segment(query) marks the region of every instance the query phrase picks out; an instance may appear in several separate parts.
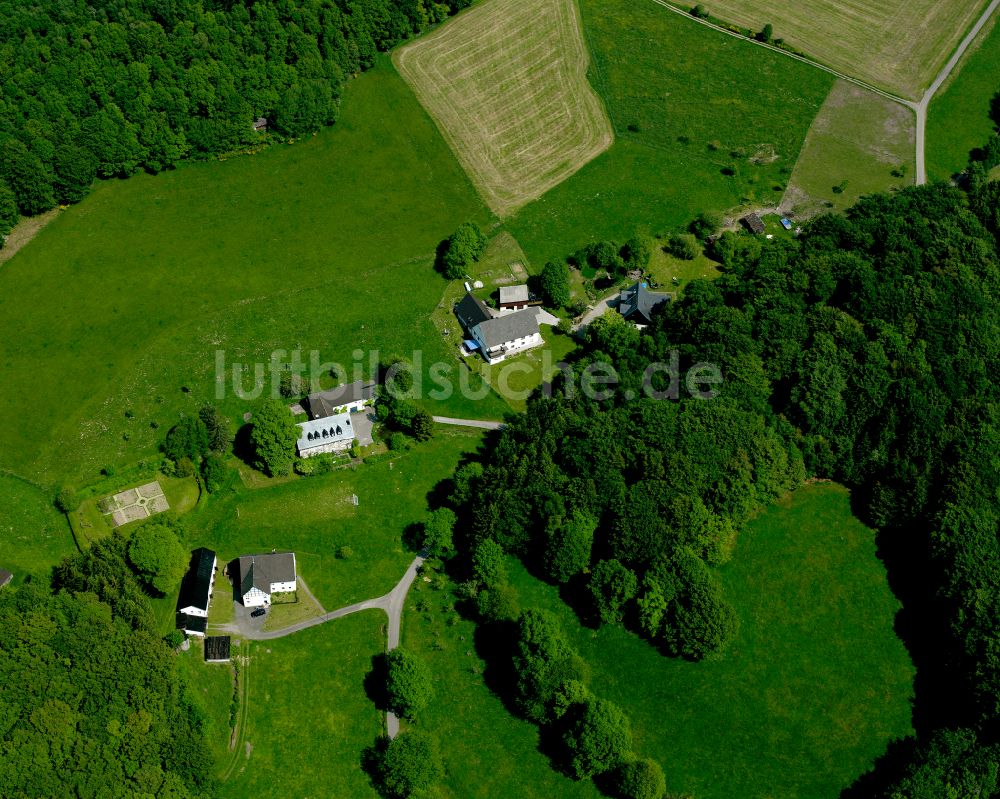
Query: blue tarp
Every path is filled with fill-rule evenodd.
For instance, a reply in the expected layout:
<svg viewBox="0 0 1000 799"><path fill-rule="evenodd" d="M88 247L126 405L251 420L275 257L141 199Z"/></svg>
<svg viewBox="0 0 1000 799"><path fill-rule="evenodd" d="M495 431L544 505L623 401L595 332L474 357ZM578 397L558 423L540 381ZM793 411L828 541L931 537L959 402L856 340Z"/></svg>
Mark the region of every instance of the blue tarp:
<svg viewBox="0 0 1000 799"><path fill-rule="evenodd" d="M464 340L464 344L467 349L471 351L479 349L479 343L474 340Z"/></svg>
<svg viewBox="0 0 1000 799"><path fill-rule="evenodd" d="M786 218L782 218L780 221L781 225L787 230L790 230L792 227L792 223Z"/></svg>

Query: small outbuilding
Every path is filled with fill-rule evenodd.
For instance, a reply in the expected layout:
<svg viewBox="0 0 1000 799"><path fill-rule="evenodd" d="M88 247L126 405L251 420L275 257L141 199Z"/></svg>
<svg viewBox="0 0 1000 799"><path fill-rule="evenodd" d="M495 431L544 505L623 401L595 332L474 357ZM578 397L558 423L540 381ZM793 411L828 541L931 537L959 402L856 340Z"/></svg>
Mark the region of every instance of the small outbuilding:
<svg viewBox="0 0 1000 799"><path fill-rule="evenodd" d="M792 223L789 219L785 218L781 218L780 223L784 229L789 231L792 230Z"/></svg>
<svg viewBox="0 0 1000 799"><path fill-rule="evenodd" d="M376 387L376 382L359 380L349 384L337 386L328 390L310 394L307 399L309 414L313 420L327 418L339 413L360 411L365 407L374 403Z"/></svg>
<svg viewBox="0 0 1000 799"><path fill-rule="evenodd" d="M10 583L13 577L12 573L4 569L0 569L0 589Z"/></svg>
<svg viewBox="0 0 1000 799"><path fill-rule="evenodd" d="M752 213L745 216L741 219L741 222L747 230L756 235L764 234L765 230L765 225L763 221L757 213Z"/></svg>
<svg viewBox="0 0 1000 799"><path fill-rule="evenodd" d="M213 636L205 638L204 647L204 658L206 663L220 663L229 662L231 658L231 641L230 636Z"/></svg>
<svg viewBox="0 0 1000 799"><path fill-rule="evenodd" d="M268 119L263 117L259 117L254 120L253 125L253 130L256 132L267 132L268 128Z"/></svg>
<svg viewBox="0 0 1000 799"><path fill-rule="evenodd" d="M499 288L499 308L503 311L513 311L522 310L528 307L529 301L529 292L526 284L511 286L504 286Z"/></svg>

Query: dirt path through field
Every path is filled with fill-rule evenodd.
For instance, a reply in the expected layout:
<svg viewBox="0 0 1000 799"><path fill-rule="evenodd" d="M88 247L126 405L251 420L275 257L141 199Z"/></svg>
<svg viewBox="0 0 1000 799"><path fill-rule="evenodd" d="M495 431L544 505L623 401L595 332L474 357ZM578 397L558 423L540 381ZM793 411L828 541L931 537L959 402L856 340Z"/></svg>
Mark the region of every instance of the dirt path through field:
<svg viewBox="0 0 1000 799"><path fill-rule="evenodd" d="M32 240L39 231L61 212L58 207L37 216L23 218L15 227L8 236L3 246L0 250L0 264L7 262L22 248Z"/></svg>

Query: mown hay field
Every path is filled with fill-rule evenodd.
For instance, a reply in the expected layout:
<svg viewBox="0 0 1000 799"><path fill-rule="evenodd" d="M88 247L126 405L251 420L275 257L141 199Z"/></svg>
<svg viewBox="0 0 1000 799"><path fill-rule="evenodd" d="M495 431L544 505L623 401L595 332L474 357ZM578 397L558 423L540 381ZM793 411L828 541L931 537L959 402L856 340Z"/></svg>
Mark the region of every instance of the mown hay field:
<svg viewBox="0 0 1000 799"><path fill-rule="evenodd" d="M919 99L987 3L981 0L819 0L714 0L705 5L714 17L758 30L770 22L774 35L831 67L910 99Z"/></svg>
<svg viewBox="0 0 1000 799"><path fill-rule="evenodd" d="M589 62L575 0L490 0L471 9L433 33L396 52L395 64L434 120L492 211L503 217L556 186L609 147L613 140L612 128L601 102L585 78Z"/></svg>

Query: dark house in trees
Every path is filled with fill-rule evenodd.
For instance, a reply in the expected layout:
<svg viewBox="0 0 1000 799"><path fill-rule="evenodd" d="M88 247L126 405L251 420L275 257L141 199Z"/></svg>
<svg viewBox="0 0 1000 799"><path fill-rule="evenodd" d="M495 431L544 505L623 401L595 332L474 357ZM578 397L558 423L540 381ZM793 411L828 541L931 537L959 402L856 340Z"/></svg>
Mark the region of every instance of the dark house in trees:
<svg viewBox="0 0 1000 799"><path fill-rule="evenodd" d="M193 552L189 568L182 582L178 603L178 627L191 635L205 636L208 612L217 566L216 553L205 548L199 548Z"/></svg>
<svg viewBox="0 0 1000 799"><path fill-rule="evenodd" d="M267 132L268 128L268 122L267 118L259 117L254 120L253 126L253 130L256 132Z"/></svg>
<svg viewBox="0 0 1000 799"><path fill-rule="evenodd" d="M650 291L646 282L638 282L621 291L618 306L619 313L628 321L640 326L644 326L651 323L654 310L663 303L670 301L672 297L671 293Z"/></svg>
<svg viewBox="0 0 1000 799"><path fill-rule="evenodd" d="M745 226L747 230L754 234L759 235L765 233L765 224L757 213L751 213L741 219L741 223Z"/></svg>
<svg viewBox="0 0 1000 799"><path fill-rule="evenodd" d="M482 322L492 319L493 315L488 307L471 293L467 293L464 298L455 305L454 312L467 334L471 335L471 331Z"/></svg>
<svg viewBox="0 0 1000 799"><path fill-rule="evenodd" d="M12 573L4 569L0 569L0 589L10 583L13 577Z"/></svg>

